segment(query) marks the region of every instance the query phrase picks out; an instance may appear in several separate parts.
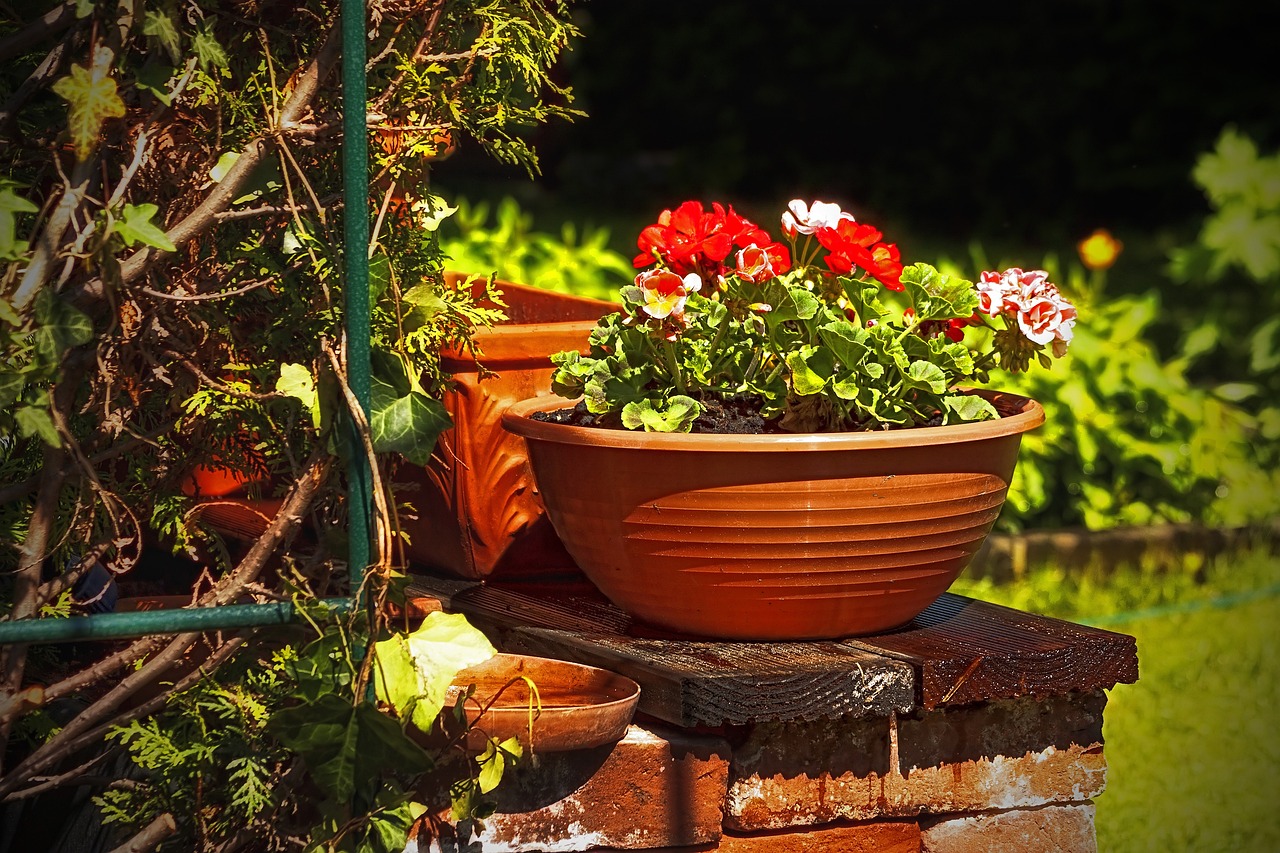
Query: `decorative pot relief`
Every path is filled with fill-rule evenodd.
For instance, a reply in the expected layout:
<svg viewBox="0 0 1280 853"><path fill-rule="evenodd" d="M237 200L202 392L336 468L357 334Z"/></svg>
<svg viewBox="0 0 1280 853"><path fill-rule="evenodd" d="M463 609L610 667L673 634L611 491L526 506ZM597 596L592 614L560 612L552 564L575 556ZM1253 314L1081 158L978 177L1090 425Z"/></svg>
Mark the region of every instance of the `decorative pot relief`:
<svg viewBox="0 0 1280 853"><path fill-rule="evenodd" d="M404 465L396 477L403 499L416 509L415 518L402 518L402 526L411 539L405 548L412 563L475 580L495 575L523 576L577 571L575 565L555 534L536 491L523 440L501 428L501 414L512 404L548 392L552 368L549 355L565 349L583 347L597 318L617 308L610 303L499 281L510 321L498 327L478 330L475 338L485 367L498 375L481 379L476 363L464 353L442 352L442 366L453 375L456 386L442 397L455 425L441 436L433 459L426 468Z"/></svg>

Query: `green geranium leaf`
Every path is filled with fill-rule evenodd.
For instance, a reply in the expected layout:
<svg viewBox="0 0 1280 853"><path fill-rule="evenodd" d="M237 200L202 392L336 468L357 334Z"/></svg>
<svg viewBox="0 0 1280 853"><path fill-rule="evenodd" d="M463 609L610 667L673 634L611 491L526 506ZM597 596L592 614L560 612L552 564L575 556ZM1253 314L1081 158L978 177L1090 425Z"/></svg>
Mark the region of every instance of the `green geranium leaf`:
<svg viewBox="0 0 1280 853"><path fill-rule="evenodd" d="M837 322L827 324L819 328L819 333L824 344L831 349L837 359L848 368L852 368L862 362L871 351L867 342L871 336L865 329L846 323Z"/></svg>
<svg viewBox="0 0 1280 853"><path fill-rule="evenodd" d="M978 296L971 282L942 273L930 265L918 263L904 268L901 280L920 321L970 317L978 306Z"/></svg>
<svg viewBox="0 0 1280 853"><path fill-rule="evenodd" d="M445 705L449 687L459 671L489 659L497 652L485 636L470 624L463 615L437 612L428 615L416 631L407 635L397 635L375 644L376 662L375 691L379 699L391 705L400 716L408 718L421 731L429 729Z"/></svg>
<svg viewBox="0 0 1280 853"><path fill-rule="evenodd" d="M152 220L158 212L158 205L145 203L140 205L124 204L121 217L115 221L115 230L123 239L126 245L131 247L139 243L169 252L176 252L176 247L167 236L163 229L154 224Z"/></svg>
<svg viewBox="0 0 1280 853"><path fill-rule="evenodd" d="M69 109L68 126L77 160L85 161L91 156L101 137L102 128L107 119L125 116L125 106L119 95L116 80L111 76L114 54L109 48L99 47L94 52L90 67L72 65L68 76L62 78L53 85L53 91L67 101Z"/></svg>
<svg viewBox="0 0 1280 853"><path fill-rule="evenodd" d="M647 432L689 432L694 422L703 409L697 401L685 395L675 395L661 404L649 399L642 399L629 402L623 407L621 414L623 425L629 429L643 429Z"/></svg>
<svg viewBox="0 0 1280 853"><path fill-rule="evenodd" d="M943 402L949 411L954 413L959 420L968 422L995 419L999 417L998 412L991 403L984 398L977 395L970 394L966 395L948 395L943 398ZM951 422L950 417L946 421Z"/></svg>
<svg viewBox="0 0 1280 853"><path fill-rule="evenodd" d="M921 361L915 361L910 364L905 376L904 387L924 389L936 394L944 393L947 386L946 377L941 368L931 362Z"/></svg>
<svg viewBox="0 0 1280 853"><path fill-rule="evenodd" d="M807 346L787 353L785 361L791 373L793 391L800 395L808 395L820 393L825 386L830 375L830 368L824 376L816 372L814 368L818 359L814 358L818 351L813 347Z"/></svg>
<svg viewBox="0 0 1280 853"><path fill-rule="evenodd" d="M407 395L397 396L391 386L375 380L371 384L370 431L375 453L398 453L416 465L427 465L439 434L453 426L450 416L441 402L417 390L411 390Z"/></svg>
<svg viewBox="0 0 1280 853"><path fill-rule="evenodd" d="M831 387L836 396L844 400L855 401L862 390L863 384L856 372L850 371L841 374L833 380Z"/></svg>

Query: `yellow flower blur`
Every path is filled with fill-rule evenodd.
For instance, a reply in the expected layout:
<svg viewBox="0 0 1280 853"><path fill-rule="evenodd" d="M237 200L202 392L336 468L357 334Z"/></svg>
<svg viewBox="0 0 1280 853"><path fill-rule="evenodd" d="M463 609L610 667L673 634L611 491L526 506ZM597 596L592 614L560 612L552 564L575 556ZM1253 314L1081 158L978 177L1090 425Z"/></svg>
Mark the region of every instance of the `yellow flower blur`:
<svg viewBox="0 0 1280 853"><path fill-rule="evenodd" d="M1084 266L1092 270L1103 270L1112 266L1123 248L1123 244L1108 231L1104 229L1098 229L1078 244L1078 252Z"/></svg>

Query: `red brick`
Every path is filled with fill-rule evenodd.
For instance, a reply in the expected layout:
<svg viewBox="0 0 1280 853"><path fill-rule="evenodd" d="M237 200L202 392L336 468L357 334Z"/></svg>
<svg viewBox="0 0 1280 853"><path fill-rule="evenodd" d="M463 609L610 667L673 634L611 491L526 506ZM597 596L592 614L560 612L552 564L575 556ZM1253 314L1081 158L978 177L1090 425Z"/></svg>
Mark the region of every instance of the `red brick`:
<svg viewBox="0 0 1280 853"><path fill-rule="evenodd" d="M845 824L814 829L801 829L744 835L724 835L719 842L691 847L673 847L661 848L647 853L921 853L921 832L915 821L878 821L869 823Z"/></svg>
<svg viewBox="0 0 1280 853"><path fill-rule="evenodd" d="M938 819L925 824L922 830L922 853L1097 853L1093 803L1085 803L1005 812Z"/></svg>
<svg viewBox="0 0 1280 853"><path fill-rule="evenodd" d="M1104 791L1106 765L1101 746L1101 720L1105 696L1100 693L1065 697L1025 698L926 713L918 718L825 721L759 725L734 753L726 809L726 827L740 832L884 817L1036 807L1054 803L1081 802Z"/></svg>
<svg viewBox="0 0 1280 853"><path fill-rule="evenodd" d="M590 850L596 847L638 849L716 842L721 836L722 810L727 783L729 746L722 738L653 726L632 726L617 746L540 755L536 763L526 763L505 778L497 790L498 811L476 836L485 853L540 851L555 853Z"/></svg>

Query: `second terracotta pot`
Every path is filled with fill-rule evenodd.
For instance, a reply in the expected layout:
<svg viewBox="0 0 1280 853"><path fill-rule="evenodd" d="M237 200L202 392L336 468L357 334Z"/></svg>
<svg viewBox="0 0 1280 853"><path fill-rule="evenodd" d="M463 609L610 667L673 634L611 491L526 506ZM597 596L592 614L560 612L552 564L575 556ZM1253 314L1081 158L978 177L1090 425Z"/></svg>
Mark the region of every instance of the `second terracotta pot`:
<svg viewBox="0 0 1280 853"><path fill-rule="evenodd" d="M826 639L882 632L907 623L945 592L981 545L1001 510L1017 459L1021 435L1044 421L1043 407L1024 396L983 392L1005 416L995 421L870 433L763 435L657 434L572 426L535 420L530 415L572 405L572 401L547 397L513 405L503 416L503 426L525 439L536 481L553 525L578 566L613 603L642 621L676 632L719 639L762 640Z"/></svg>
<svg viewBox="0 0 1280 853"><path fill-rule="evenodd" d="M545 516L528 467L523 441L503 429L499 418L509 404L547 393L553 369L549 356L562 350L587 349L588 337L598 318L618 308L612 303L499 280L496 284L502 295L508 320L497 326L477 329L473 337L480 350L479 360L467 353L446 348L441 355L442 368L453 375L453 386L442 397L455 426L441 435L429 466L402 466L397 476L405 500L414 505L417 514L402 519L402 526L409 535L408 556L412 562L464 578L523 577L577 571ZM477 298L484 295L486 281L447 271L446 284L455 287L471 287Z"/></svg>

